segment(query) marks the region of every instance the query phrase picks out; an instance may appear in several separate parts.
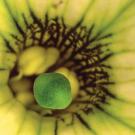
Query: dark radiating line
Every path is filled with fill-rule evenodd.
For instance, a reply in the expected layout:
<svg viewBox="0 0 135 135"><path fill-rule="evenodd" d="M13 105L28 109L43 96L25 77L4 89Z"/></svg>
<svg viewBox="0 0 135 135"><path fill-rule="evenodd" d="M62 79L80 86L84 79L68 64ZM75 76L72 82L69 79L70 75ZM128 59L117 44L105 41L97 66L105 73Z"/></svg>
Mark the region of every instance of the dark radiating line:
<svg viewBox="0 0 135 135"><path fill-rule="evenodd" d="M74 43L77 43L78 40L81 40L81 36L79 34L75 35L78 37L76 37L70 41L70 45L69 43L67 47L66 46L63 52L61 53L62 57L67 51L68 53L68 51L72 45L75 49L76 47L77 49L77 45ZM73 45L74 45L75 46L73 46ZM73 51L72 50L72 52L73 52Z"/></svg>
<svg viewBox="0 0 135 135"><path fill-rule="evenodd" d="M62 41L60 43L58 47L61 48L61 47L65 42L66 40L67 42L68 38L72 32L76 31L77 29L82 23L83 22L87 12L89 9L91 5L91 1L88 5L88 6L81 17L77 24L72 28L70 29L68 33L64 36Z"/></svg>
<svg viewBox="0 0 135 135"><path fill-rule="evenodd" d="M114 85L115 83L116 82L107 81L106 82L102 82L99 84L104 85Z"/></svg>
<svg viewBox="0 0 135 135"><path fill-rule="evenodd" d="M111 69L111 67L106 65L102 64L99 65L99 62L95 62L95 63L87 65L81 67L76 70L77 72L81 72L85 70L86 69L91 68L96 66L100 68L104 68Z"/></svg>
<svg viewBox="0 0 135 135"><path fill-rule="evenodd" d="M68 59L64 61L61 65L66 63L66 62L70 60L74 57L79 53L89 46L91 44L89 43L91 42L87 41L90 35L86 35L88 37L82 47L79 48L76 52L72 53L72 55L68 58L66 58ZM77 29L81 24L83 20L80 20L80 23L79 21L73 29L70 30L76 31ZM93 24L90 29L89 32L89 34L91 33L94 27L94 24ZM68 34L70 34L73 32L71 31L69 32L72 32Z"/></svg>
<svg viewBox="0 0 135 135"><path fill-rule="evenodd" d="M88 6L84 12L82 16L78 22L74 27L70 29L68 33L63 37L63 39L59 45L59 48L61 48L61 47L65 42L68 38L72 32L76 31L77 29L82 23L83 22L87 12L88 11L91 4L91 1ZM94 26L93 25L93 27L94 27Z"/></svg>
<svg viewBox="0 0 135 135"><path fill-rule="evenodd" d="M113 56L114 53L110 53L106 55L102 58L100 58L100 62L102 62L106 60L112 56Z"/></svg>
<svg viewBox="0 0 135 135"><path fill-rule="evenodd" d="M56 27L57 25L56 29L57 37L56 35L55 42L56 46L58 46L58 44L60 37L60 23L57 21L59 20L57 16L54 20L56 23Z"/></svg>
<svg viewBox="0 0 135 135"><path fill-rule="evenodd" d="M114 94L110 93L108 89L104 86L100 86L101 90L103 90L103 92L104 92L109 96L114 99L116 99L116 96Z"/></svg>
<svg viewBox="0 0 135 135"><path fill-rule="evenodd" d="M15 24L19 32L20 32L23 37L25 37L25 33L21 27L18 23L16 19L13 17L12 17Z"/></svg>
<svg viewBox="0 0 135 135"><path fill-rule="evenodd" d="M17 52L13 49L15 48L12 48L10 42L6 39L4 35L0 33L0 37L2 38L5 43L6 46L9 50L10 51L14 53L15 53Z"/></svg>
<svg viewBox="0 0 135 135"><path fill-rule="evenodd" d="M33 21L37 23L41 29L43 29L43 25L39 18L37 17L30 7L29 6L29 11L31 16L33 20Z"/></svg>
<svg viewBox="0 0 135 135"><path fill-rule="evenodd" d="M84 89L84 90L88 95L93 96L96 94L92 92L91 93L88 89Z"/></svg>
<svg viewBox="0 0 135 135"><path fill-rule="evenodd" d="M55 122L54 135L58 135L58 120L55 121Z"/></svg>
<svg viewBox="0 0 135 135"><path fill-rule="evenodd" d="M3 39L4 41L6 46L11 52L16 53L15 51L11 46L8 40L4 38Z"/></svg>
<svg viewBox="0 0 135 135"><path fill-rule="evenodd" d="M17 29L21 34L24 38L25 34L25 33L21 27L18 23L14 16L13 15L11 10L7 2L5 1L7 0L4 0L4 3L7 8L8 11Z"/></svg>
<svg viewBox="0 0 135 135"><path fill-rule="evenodd" d="M67 27L66 26L64 22L64 18L62 16L61 21L62 25L63 29L62 27L62 33L61 31L62 35L63 36L64 36L66 32Z"/></svg>
<svg viewBox="0 0 135 135"><path fill-rule="evenodd" d="M71 54L66 60L59 64L61 65L58 66L62 66L63 65L72 59L85 48L90 44L87 43L85 44L76 51Z"/></svg>
<svg viewBox="0 0 135 135"><path fill-rule="evenodd" d="M89 40L90 43L96 40L100 35L100 33L97 33L94 37Z"/></svg>
<svg viewBox="0 0 135 135"><path fill-rule="evenodd" d="M76 116L83 125L89 130L91 130L91 128L88 124L80 115L76 113Z"/></svg>
<svg viewBox="0 0 135 135"><path fill-rule="evenodd" d="M11 36L12 37L16 40L20 42L21 43L22 43L24 42L20 40L22 39L19 39L16 35L12 34L10 34Z"/></svg>
<svg viewBox="0 0 135 135"><path fill-rule="evenodd" d="M48 14L46 12L45 16L45 20L44 25L41 26L41 35L39 41L39 45L42 45L43 39L44 36L48 27L49 19L48 18Z"/></svg>
<svg viewBox="0 0 135 135"><path fill-rule="evenodd" d="M25 23L27 29L29 26L28 21L27 20L24 14L24 12L22 15L24 23Z"/></svg>
<svg viewBox="0 0 135 135"><path fill-rule="evenodd" d="M106 47L110 45L112 43L106 43L104 44L100 43L96 43L98 44L94 45L94 47L88 48L87 47L85 51L84 49L84 52L89 53L91 51L98 50L96 49L101 49L102 47Z"/></svg>
<svg viewBox="0 0 135 135"><path fill-rule="evenodd" d="M96 39L99 40L100 40L112 37L114 35L112 34L109 34L102 36Z"/></svg>
<svg viewBox="0 0 135 135"><path fill-rule="evenodd" d="M90 38L95 27L95 26L94 22L89 29L88 32L87 42L88 40L89 42L89 38Z"/></svg>
<svg viewBox="0 0 135 135"><path fill-rule="evenodd" d="M45 16L45 20L44 24L47 25L49 21L48 13L46 13Z"/></svg>
<svg viewBox="0 0 135 135"><path fill-rule="evenodd" d="M64 36L58 47L61 48L65 42L69 39L69 37L71 34L72 33L77 30L77 27L78 29L83 21L82 18L73 28L69 28L71 29L67 32L66 36L65 34Z"/></svg>
<svg viewBox="0 0 135 135"><path fill-rule="evenodd" d="M98 135L96 133L88 124L81 116L80 114L76 113L75 114L78 119L82 124L83 125L87 128L85 129L87 129L93 133L93 135Z"/></svg>

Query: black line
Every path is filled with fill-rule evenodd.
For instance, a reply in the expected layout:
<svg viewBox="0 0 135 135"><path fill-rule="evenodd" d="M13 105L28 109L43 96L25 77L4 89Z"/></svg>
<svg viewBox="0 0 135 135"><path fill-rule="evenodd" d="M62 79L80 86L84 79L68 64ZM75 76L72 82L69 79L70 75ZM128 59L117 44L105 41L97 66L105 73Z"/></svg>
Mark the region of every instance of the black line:
<svg viewBox="0 0 135 135"><path fill-rule="evenodd" d="M110 43L101 44L103 43L98 43L95 45L93 46L95 47L87 48L83 51L87 53L88 53L98 49L102 49L102 47L106 47L112 44Z"/></svg>
<svg viewBox="0 0 135 135"><path fill-rule="evenodd" d="M80 114L76 113L75 114L78 119L86 128L87 129L93 133L95 135L96 135L96 133L88 124L81 116Z"/></svg>
<svg viewBox="0 0 135 135"><path fill-rule="evenodd" d="M22 15L24 23L25 23L27 29L29 26L29 25L25 15L24 16L24 12Z"/></svg>
<svg viewBox="0 0 135 135"><path fill-rule="evenodd" d="M88 40L89 42L89 38L90 38L95 27L95 26L94 22L89 29L88 32L87 42Z"/></svg>
<svg viewBox="0 0 135 135"><path fill-rule="evenodd" d="M54 20L55 22L56 28L56 32L57 36L56 34L55 43L57 47L58 45L58 44L60 37L60 33L61 35L60 31L60 27L59 18L57 16Z"/></svg>
<svg viewBox="0 0 135 135"><path fill-rule="evenodd" d="M112 98L116 99L116 96L114 94L110 93L108 89L104 86L100 86L101 90L103 90L103 92L104 92L109 96Z"/></svg>
<svg viewBox="0 0 135 135"><path fill-rule="evenodd" d="M102 36L96 39L99 40L100 40L112 37L114 35L112 34L109 34Z"/></svg>
<svg viewBox="0 0 135 135"><path fill-rule="evenodd" d="M90 42L88 40L90 36L90 35L86 35L87 38L83 45L84 46L82 46L77 50L73 53L71 53L73 54L64 61L60 64L60 66L71 60L73 58L79 53L81 52L90 45ZM83 20L80 20L76 25L75 27L71 28L71 29L68 34L66 34L69 36L67 37L66 37L67 39L70 35L68 35L69 33L70 34L75 31L76 31L79 26L81 26L81 24ZM88 32L89 32L89 34L91 33L95 25L93 24ZM60 45L62 43L63 46L64 42L63 44L61 41ZM64 40L66 41L68 39Z"/></svg>
<svg viewBox="0 0 135 135"><path fill-rule="evenodd" d="M58 120L55 121L55 122L54 135L58 135Z"/></svg>
<svg viewBox="0 0 135 135"><path fill-rule="evenodd" d="M114 55L114 53L110 53L104 56L104 57L100 59L100 63L106 60Z"/></svg>
<svg viewBox="0 0 135 135"><path fill-rule="evenodd" d="M68 39L71 34L72 33L78 29L76 28L79 28L81 24L83 21L84 20L80 20L75 26L68 31L66 35L65 34L61 42L58 47L61 48L63 45Z"/></svg>
<svg viewBox="0 0 135 135"><path fill-rule="evenodd" d="M15 53L17 52L13 49L15 48L12 48L10 42L6 39L4 35L0 33L0 37L2 38L5 43L6 46L9 50L10 51L14 53Z"/></svg>
<svg viewBox="0 0 135 135"><path fill-rule="evenodd" d="M42 22L41 21L35 14L29 6L29 11L32 18L34 22L38 24L41 29L43 29L44 28Z"/></svg>
<svg viewBox="0 0 135 135"><path fill-rule="evenodd" d="M40 26L41 28L41 35L39 39L39 45L40 45L44 44L41 42L43 42L43 38L47 30L49 22L48 15L46 12L45 16L45 20L44 25Z"/></svg>
<svg viewBox="0 0 135 135"><path fill-rule="evenodd" d="M22 40L18 38L17 35L11 34L10 34L12 38L13 38L17 41L21 43L23 43L23 41L20 41Z"/></svg>
<svg viewBox="0 0 135 135"><path fill-rule="evenodd" d="M89 9L91 5L91 1L88 5L88 6L84 12L82 16L78 22L74 27L70 29L68 33L63 37L63 39L59 45L59 48L61 48L61 46L65 43L72 32L76 31L79 26L81 25L84 20L84 19L86 16L86 14Z"/></svg>
<svg viewBox="0 0 135 135"><path fill-rule="evenodd" d="M21 27L18 23L14 16L13 15L11 10L7 2L5 1L7 0L4 0L4 3L13 21L17 29L21 34L24 38L25 34L25 33Z"/></svg>
<svg viewBox="0 0 135 135"><path fill-rule="evenodd" d="M7 39L3 38L4 41L6 46L11 52L16 53L15 50L11 47L10 43Z"/></svg>
<svg viewBox="0 0 135 135"><path fill-rule="evenodd" d="M21 27L18 23L16 19L13 17L12 17L15 24L19 32L20 32L23 37L25 37L25 33Z"/></svg>
<svg viewBox="0 0 135 135"><path fill-rule="evenodd" d="M88 124L80 115L76 113L76 116L83 125L89 130L91 130L91 128Z"/></svg>

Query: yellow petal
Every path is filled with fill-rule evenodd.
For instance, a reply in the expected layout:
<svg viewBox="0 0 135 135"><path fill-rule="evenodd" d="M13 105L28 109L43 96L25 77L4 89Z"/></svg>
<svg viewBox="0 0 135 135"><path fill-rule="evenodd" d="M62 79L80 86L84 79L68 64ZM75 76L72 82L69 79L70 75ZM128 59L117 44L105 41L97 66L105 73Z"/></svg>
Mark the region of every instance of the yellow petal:
<svg viewBox="0 0 135 135"><path fill-rule="evenodd" d="M21 126L20 130L19 131L18 135L37 135L40 123L40 116L34 112L30 111L28 111L26 115L26 116L25 120Z"/></svg>

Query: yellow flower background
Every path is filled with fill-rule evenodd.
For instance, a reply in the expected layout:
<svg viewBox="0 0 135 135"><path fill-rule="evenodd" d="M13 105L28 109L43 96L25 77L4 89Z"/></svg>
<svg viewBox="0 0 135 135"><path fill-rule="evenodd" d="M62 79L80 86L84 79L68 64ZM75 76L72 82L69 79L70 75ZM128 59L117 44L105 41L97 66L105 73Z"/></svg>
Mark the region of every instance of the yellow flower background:
<svg viewBox="0 0 135 135"><path fill-rule="evenodd" d="M135 1L133 0L0 0L0 135L135 135L135 52ZM24 21L22 15L25 15L28 23L32 23L32 18L29 10L29 6L36 16L42 20L46 19L44 14L48 14L49 19L57 17L63 18L67 27L72 27L83 18L82 25L88 27L88 28L94 24L94 29L92 33L93 37L100 33L99 36L105 35L111 32L114 36L101 41L102 43L111 42L111 45L102 48L104 55L109 50L114 54L104 61L104 64L110 65L111 69L106 69L109 76L109 80L116 83L107 86L109 92L113 94L116 98L109 98L106 104L101 104L101 106L94 107L92 112L86 115L81 111L76 112L78 117L74 117L74 123L70 125L66 124L71 120L71 113L63 115L65 122L62 121L53 117L44 117L33 111L28 109L20 102L15 98L10 87L9 82L10 74L16 62L16 55L19 51L18 48L10 34L18 35L19 36L21 29L26 30ZM8 50L9 46L13 49L15 53ZM10 45L7 47L8 43L9 41Z"/></svg>

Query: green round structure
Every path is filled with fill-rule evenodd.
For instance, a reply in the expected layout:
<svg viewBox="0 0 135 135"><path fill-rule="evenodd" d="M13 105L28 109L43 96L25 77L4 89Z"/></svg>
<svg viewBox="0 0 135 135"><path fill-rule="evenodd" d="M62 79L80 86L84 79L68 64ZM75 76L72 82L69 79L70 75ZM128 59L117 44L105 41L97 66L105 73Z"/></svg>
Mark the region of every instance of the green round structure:
<svg viewBox="0 0 135 135"><path fill-rule="evenodd" d="M45 108L56 109L64 109L69 106L72 100L71 89L70 83L68 79L63 75L59 73L44 73L40 75L35 79L34 86L34 95L35 99L40 106Z"/></svg>

